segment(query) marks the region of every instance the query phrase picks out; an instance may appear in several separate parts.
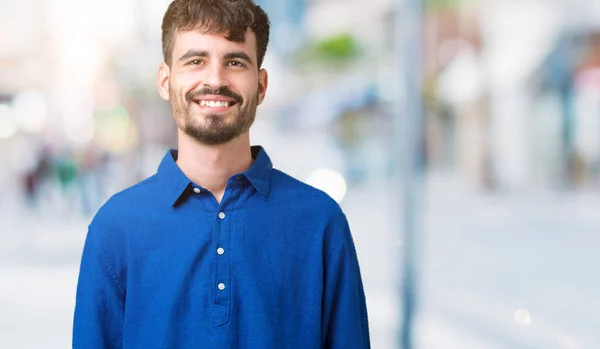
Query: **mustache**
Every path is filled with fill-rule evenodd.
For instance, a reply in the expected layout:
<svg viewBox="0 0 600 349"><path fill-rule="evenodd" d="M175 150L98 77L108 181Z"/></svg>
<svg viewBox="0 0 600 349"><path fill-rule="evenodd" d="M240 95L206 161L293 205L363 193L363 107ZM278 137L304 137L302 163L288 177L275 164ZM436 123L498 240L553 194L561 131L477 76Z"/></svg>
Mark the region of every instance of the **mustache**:
<svg viewBox="0 0 600 349"><path fill-rule="evenodd" d="M200 97L204 95L218 95L234 99L238 104L242 104L243 100L242 96L234 92L227 87L221 87L215 90L208 87L201 88L202 89L186 93L186 101L191 103L194 99L198 99Z"/></svg>

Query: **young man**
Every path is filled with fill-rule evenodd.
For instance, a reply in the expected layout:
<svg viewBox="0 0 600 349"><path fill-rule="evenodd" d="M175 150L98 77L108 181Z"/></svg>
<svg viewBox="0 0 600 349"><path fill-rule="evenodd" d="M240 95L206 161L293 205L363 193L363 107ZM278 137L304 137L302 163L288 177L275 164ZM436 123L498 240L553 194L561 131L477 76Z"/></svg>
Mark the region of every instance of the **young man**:
<svg viewBox="0 0 600 349"><path fill-rule="evenodd" d="M164 62L159 68L157 80L160 95L170 102L178 131L178 148L166 154L155 175L112 197L98 212L89 227L81 263L74 320L73 348L104 348L370 348L365 298L355 249L346 218L338 205L325 194L273 168L266 151L258 146L251 147L248 132L254 120L257 107L264 99L268 84L267 72L261 68L269 37L269 17L251 0L175 0L162 19Z"/></svg>

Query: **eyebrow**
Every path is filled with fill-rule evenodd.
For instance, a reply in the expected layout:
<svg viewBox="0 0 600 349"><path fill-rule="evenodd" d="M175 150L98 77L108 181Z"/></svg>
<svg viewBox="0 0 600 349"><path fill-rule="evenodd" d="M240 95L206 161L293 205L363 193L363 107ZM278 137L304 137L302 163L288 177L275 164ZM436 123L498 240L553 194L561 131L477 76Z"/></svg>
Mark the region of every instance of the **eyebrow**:
<svg viewBox="0 0 600 349"><path fill-rule="evenodd" d="M202 57L206 58L209 57L209 52L207 51L201 51L190 49L182 56L177 60L180 62L181 62L193 57Z"/></svg>
<svg viewBox="0 0 600 349"><path fill-rule="evenodd" d="M240 51L236 52L233 52L225 54L224 59L240 59L245 61L251 65L253 64L253 62L249 55L244 52Z"/></svg>
<svg viewBox="0 0 600 349"><path fill-rule="evenodd" d="M185 54L181 56L178 60L180 62L187 60L191 58L196 57L208 58L210 55L208 51L204 50L200 50L189 49ZM243 60L252 65L253 62L249 55L242 51L237 51L235 52L231 52L224 55L224 59L239 59Z"/></svg>

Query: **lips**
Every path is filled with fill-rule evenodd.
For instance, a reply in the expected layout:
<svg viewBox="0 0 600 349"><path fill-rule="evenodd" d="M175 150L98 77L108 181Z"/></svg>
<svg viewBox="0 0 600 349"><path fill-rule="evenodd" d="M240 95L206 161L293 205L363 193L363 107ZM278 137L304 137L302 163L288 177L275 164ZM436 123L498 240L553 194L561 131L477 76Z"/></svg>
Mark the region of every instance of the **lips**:
<svg viewBox="0 0 600 349"><path fill-rule="evenodd" d="M233 106L236 104L241 104L243 100L242 96L234 92L227 87L222 87L215 90L206 87L200 90L191 91L186 94L186 100L189 102L193 102L202 108L228 108Z"/></svg>
<svg viewBox="0 0 600 349"><path fill-rule="evenodd" d="M238 102L231 100L223 100L203 99L198 99L193 101L201 107L216 108L226 108L234 105Z"/></svg>

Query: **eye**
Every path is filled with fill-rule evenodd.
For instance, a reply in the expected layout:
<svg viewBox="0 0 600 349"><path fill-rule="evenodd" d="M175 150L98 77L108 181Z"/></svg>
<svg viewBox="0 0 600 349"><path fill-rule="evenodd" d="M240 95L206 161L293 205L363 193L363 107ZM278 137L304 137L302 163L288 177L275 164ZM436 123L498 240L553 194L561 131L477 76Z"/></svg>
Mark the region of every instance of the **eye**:
<svg viewBox="0 0 600 349"><path fill-rule="evenodd" d="M230 66L239 67L245 67L245 64L239 61L232 61L228 63Z"/></svg>
<svg viewBox="0 0 600 349"><path fill-rule="evenodd" d="M191 61L187 64L192 65L199 65L204 63L201 60L197 59Z"/></svg>

